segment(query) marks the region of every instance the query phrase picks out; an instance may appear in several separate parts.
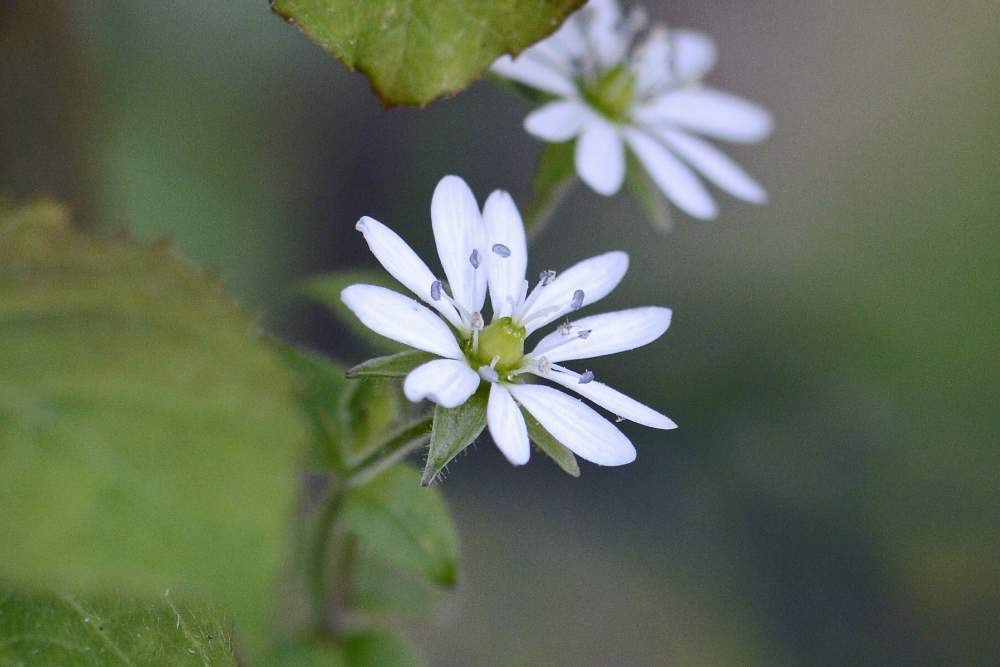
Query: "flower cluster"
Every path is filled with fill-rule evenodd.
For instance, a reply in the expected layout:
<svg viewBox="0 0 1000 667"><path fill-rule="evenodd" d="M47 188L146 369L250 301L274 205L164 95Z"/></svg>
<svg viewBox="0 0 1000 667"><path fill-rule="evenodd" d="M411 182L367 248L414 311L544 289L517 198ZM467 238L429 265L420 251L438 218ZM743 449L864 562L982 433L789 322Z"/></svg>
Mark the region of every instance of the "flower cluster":
<svg viewBox="0 0 1000 667"><path fill-rule="evenodd" d="M431 208L433 232L445 280L435 274L395 232L368 216L356 224L382 267L423 302L377 285L355 284L344 289L340 297L368 328L379 334L438 357L411 370L404 381L404 392L411 401L429 400L445 408L456 408L471 398L484 383L488 385L487 426L495 443L510 462L518 466L529 461L530 445L522 407L557 440L580 457L600 465L622 465L635 460L633 443L613 424L583 402L545 384L528 381L532 377L560 385L616 415L653 428L668 429L677 427L669 418L595 379L592 371L576 372L562 363L607 355L643 346L659 338L670 325L671 310L660 307L642 307L572 319L579 310L606 296L622 279L629 265L626 253L614 251L584 260L562 272L542 271L533 287L526 279L528 260L525 233L519 212L508 192L493 191L481 211L472 192L460 177L445 176L434 191ZM560 320L559 325L525 352L525 340L545 326ZM488 325L482 312L488 292L492 312Z"/></svg>
<svg viewBox="0 0 1000 667"><path fill-rule="evenodd" d="M767 110L737 96L701 85L701 80L716 63L716 48L711 38L699 32L654 26L637 46L632 44L647 22L641 10L624 16L616 0L593 0L569 18L557 32L515 57L503 56L491 66L497 74L556 97L525 117L525 129L546 142L563 142L575 139L575 167L580 178L599 194L610 196L619 190L626 176L626 145L669 200L691 216L706 219L717 216L717 206L694 170L736 198L762 204L767 196L763 188L736 163L698 135L739 143L759 142L771 132L772 120Z"/></svg>

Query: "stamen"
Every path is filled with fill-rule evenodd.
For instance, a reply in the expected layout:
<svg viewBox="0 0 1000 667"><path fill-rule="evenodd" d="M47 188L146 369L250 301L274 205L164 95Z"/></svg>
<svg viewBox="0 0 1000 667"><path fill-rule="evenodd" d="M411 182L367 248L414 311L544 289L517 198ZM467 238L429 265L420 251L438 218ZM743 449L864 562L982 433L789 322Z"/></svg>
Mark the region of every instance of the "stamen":
<svg viewBox="0 0 1000 667"><path fill-rule="evenodd" d="M474 269L478 269L480 265L481 261L480 255L477 249L473 249L473 250L469 258L470 263Z"/></svg>
<svg viewBox="0 0 1000 667"><path fill-rule="evenodd" d="M587 339L592 332L592 328L587 330L582 330L577 333L577 337L581 339Z"/></svg>
<svg viewBox="0 0 1000 667"><path fill-rule="evenodd" d="M430 295L433 300L438 301L441 299L442 284L440 280L434 280L431 285L430 291Z"/></svg>
<svg viewBox="0 0 1000 667"><path fill-rule="evenodd" d="M483 317L481 313L477 311L471 314L470 319L470 323L471 327L475 332L484 328L484 321Z"/></svg>
<svg viewBox="0 0 1000 667"><path fill-rule="evenodd" d="M492 246L492 251L497 255L503 258L508 258L511 254L510 248L503 244L497 243Z"/></svg>
<svg viewBox="0 0 1000 667"><path fill-rule="evenodd" d="M573 325L567 321L560 324L558 328L558 331L561 336L567 336L571 333Z"/></svg>
<svg viewBox="0 0 1000 667"><path fill-rule="evenodd" d="M548 375L551 369L551 363L547 358L543 356L538 359L537 364L537 368L538 372L542 375Z"/></svg>
<svg viewBox="0 0 1000 667"><path fill-rule="evenodd" d="M557 272L553 270L545 270L540 272L538 280L542 286L547 286L556 278Z"/></svg>
<svg viewBox="0 0 1000 667"><path fill-rule="evenodd" d="M479 367L478 372L481 377L485 380L489 382L495 382L499 381L499 375L497 371L491 366L484 366Z"/></svg>
<svg viewBox="0 0 1000 667"><path fill-rule="evenodd" d="M529 295L525 298L524 296L527 292L527 281L524 281L522 292L521 307L517 310L515 319L519 320L525 316L538 298L545 287L550 284L555 278L556 272L552 270L544 270L539 275L539 281Z"/></svg>
<svg viewBox="0 0 1000 667"><path fill-rule="evenodd" d="M585 294L582 289L577 289L573 294L572 300L570 304L571 310L577 310L582 307Z"/></svg>
<svg viewBox="0 0 1000 667"><path fill-rule="evenodd" d="M588 369L584 373L579 376L578 383L581 384L587 384L594 380L594 373Z"/></svg>

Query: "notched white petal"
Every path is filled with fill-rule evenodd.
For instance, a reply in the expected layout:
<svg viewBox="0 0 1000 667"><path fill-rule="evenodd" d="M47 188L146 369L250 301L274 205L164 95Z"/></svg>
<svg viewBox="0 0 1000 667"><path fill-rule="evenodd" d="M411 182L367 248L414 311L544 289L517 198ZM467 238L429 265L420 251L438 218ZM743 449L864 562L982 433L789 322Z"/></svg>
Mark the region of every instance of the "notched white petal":
<svg viewBox="0 0 1000 667"><path fill-rule="evenodd" d="M514 465L522 465L528 462L530 455L530 444L524 419L517 405L505 387L500 384L492 384L490 391L487 409L487 424L492 438L506 458Z"/></svg>
<svg viewBox="0 0 1000 667"><path fill-rule="evenodd" d="M718 139L740 143L755 143L767 137L773 129L773 120L771 114L761 106L730 93L707 87L691 87L676 90L658 98L649 105L637 110L635 115L642 121L653 125L663 123L680 127Z"/></svg>
<svg viewBox="0 0 1000 667"><path fill-rule="evenodd" d="M625 435L611 423L581 401L545 385L510 385L508 389L517 401L557 440L580 457L599 465L616 466L632 462L636 457L635 448Z"/></svg>
<svg viewBox="0 0 1000 667"><path fill-rule="evenodd" d="M593 374L588 371L578 378L573 374L553 372L547 374L547 378L577 393L619 417L650 427L660 429L673 429L678 427L670 418L603 383L593 380ZM585 381L588 372L590 379Z"/></svg>
<svg viewBox="0 0 1000 667"><path fill-rule="evenodd" d="M724 190L737 198L753 203L762 204L767 200L766 191L735 162L710 143L684 132L673 130L663 130L658 133L678 155L707 178Z"/></svg>
<svg viewBox="0 0 1000 667"><path fill-rule="evenodd" d="M388 289L374 285L354 284L341 291L342 302L371 330L381 335L412 347L448 358L459 359L464 356L451 329L440 317L413 299Z"/></svg>
<svg viewBox="0 0 1000 667"><path fill-rule="evenodd" d="M464 403L478 388L480 381L479 377L464 360L441 359L428 362L417 367L407 375L403 387L406 397L414 403L426 399L446 408L454 408Z"/></svg>
<svg viewBox="0 0 1000 667"><path fill-rule="evenodd" d="M531 135L548 142L557 142L568 141L578 134L591 114L581 103L574 100L558 100L544 105L528 114L524 121L525 130Z"/></svg>
<svg viewBox="0 0 1000 667"><path fill-rule="evenodd" d="M628 129L626 133L626 140L655 183L671 201L688 214L701 219L712 219L718 214L717 206L702 183L688 167L670 153L666 147L655 138L644 132Z"/></svg>
<svg viewBox="0 0 1000 667"><path fill-rule="evenodd" d="M440 283L427 266L403 239L387 226L371 217L363 216L356 225L356 229L361 232L371 251L389 274L423 300L431 305L455 326L461 326L461 321L454 307L448 302L440 299ZM435 284L437 294L435 298Z"/></svg>
<svg viewBox="0 0 1000 667"><path fill-rule="evenodd" d="M629 350L651 343L663 335L671 322L671 310L663 307L641 307L586 317L573 322L571 330L590 330L586 337L565 335L557 329L540 340L531 353L533 357L545 356L550 362L556 363L567 360L592 358Z"/></svg>
<svg viewBox="0 0 1000 667"><path fill-rule="evenodd" d="M516 58L506 55L502 56L491 65L492 71L502 76L534 88L560 96L571 96L575 94L576 89L570 78L556 66L550 66L532 57L526 52Z"/></svg>
<svg viewBox="0 0 1000 667"><path fill-rule="evenodd" d="M489 258L487 270L489 290L494 317L509 315L512 308L512 302L518 298L525 277L527 266L527 247L523 223L518 210L511 196L506 191L496 190L488 197L483 210L483 216L487 232L488 242L493 257Z"/></svg>
<svg viewBox="0 0 1000 667"><path fill-rule="evenodd" d="M455 301L468 312L481 311L486 289L486 270L482 265L486 260L483 247L485 231L478 205L472 192L464 180L457 176L449 175L441 179L434 191L431 207L432 226L439 256ZM474 256L480 259L480 267L474 267L471 260Z"/></svg>

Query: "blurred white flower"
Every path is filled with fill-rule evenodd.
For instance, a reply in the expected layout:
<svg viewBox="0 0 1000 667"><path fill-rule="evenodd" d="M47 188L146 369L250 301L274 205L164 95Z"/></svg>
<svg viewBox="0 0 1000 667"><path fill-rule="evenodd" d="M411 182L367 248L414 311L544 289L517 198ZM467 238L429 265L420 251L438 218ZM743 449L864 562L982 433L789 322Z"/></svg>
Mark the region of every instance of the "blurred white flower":
<svg viewBox="0 0 1000 667"><path fill-rule="evenodd" d="M606 296L622 280L629 263L624 252L610 252L579 262L560 274L545 270L529 292L526 239L521 217L509 193L497 190L488 197L481 214L473 193L460 177L446 175L435 189L431 209L433 232L448 288L398 235L378 221L364 216L356 226L383 267L431 308L392 290L358 283L345 288L340 297L365 325L380 335L441 357L414 368L404 380L404 393L413 402L427 399L449 409L466 402L484 382L489 384L487 427L500 450L515 466L528 462L530 450L526 424L518 406L523 407L556 439L580 457L601 465L622 465L635 460L635 447L617 427L579 400L549 386L523 382L529 373L571 390L620 417L654 428L669 429L677 427L669 418L594 379L592 372L577 373L560 362L585 359L633 349L658 339L670 325L671 310L659 307L641 307L565 321L525 353L524 340L537 330ZM493 316L486 326L482 312L488 290Z"/></svg>
<svg viewBox="0 0 1000 667"><path fill-rule="evenodd" d="M575 138L575 167L580 178L599 194L609 196L619 191L626 174L626 144L669 200L691 216L706 219L717 216L716 204L692 169L735 197L758 204L767 201L764 189L730 158L695 134L737 143L757 143L772 131L772 118L766 110L740 97L701 85L701 80L716 63L716 46L711 38L699 32L655 26L634 49L635 36L645 27L645 16L639 9L624 17L616 0L593 0L571 16L557 32L513 58L504 55L491 66L494 73L557 97L529 114L524 123L527 132L547 142L564 142Z"/></svg>

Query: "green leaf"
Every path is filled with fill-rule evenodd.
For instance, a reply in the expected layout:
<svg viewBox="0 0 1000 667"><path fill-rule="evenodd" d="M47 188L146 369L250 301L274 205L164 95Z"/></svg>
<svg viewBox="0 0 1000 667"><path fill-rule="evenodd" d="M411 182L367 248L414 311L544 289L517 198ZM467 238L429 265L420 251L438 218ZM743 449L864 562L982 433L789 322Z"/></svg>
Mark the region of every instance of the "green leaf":
<svg viewBox="0 0 1000 667"><path fill-rule="evenodd" d="M377 0L271 0L272 9L302 31L351 70L358 69L370 79L373 89L385 105L423 105L443 95L456 93L471 83L497 58L504 53L515 54L554 31L569 14L583 4L584 0Z"/></svg>
<svg viewBox="0 0 1000 667"><path fill-rule="evenodd" d="M263 662L264 667L421 667L427 663L408 643L389 633L378 631L358 631L333 639L324 637L306 638L285 641L273 648Z"/></svg>
<svg viewBox="0 0 1000 667"><path fill-rule="evenodd" d="M406 351L395 354L371 359L355 366L347 371L347 378L377 377L396 378L404 377L419 365L438 358L437 355L420 351Z"/></svg>
<svg viewBox="0 0 1000 667"><path fill-rule="evenodd" d="M230 630L218 612L175 602L169 594L143 602L106 594L87 598L45 593L30 593L0 588L0 665L166 665L208 667L236 666Z"/></svg>
<svg viewBox="0 0 1000 667"><path fill-rule="evenodd" d="M488 390L483 386L465 403L453 409L436 406L434 411L433 428L428 456L420 483L425 486L429 485L446 465L474 441L482 432L486 424L486 414L488 395Z"/></svg>
<svg viewBox="0 0 1000 667"><path fill-rule="evenodd" d="M205 276L163 250L111 240L92 240L73 231L60 207L42 204L0 216L0 465L0 577L19 585L75 592L116 588L154 596L169 588L186 598L217 602L235 616L242 641L258 639L266 623L274 580L287 549L287 523L297 486L297 465L307 438L308 422L293 395L292 379L273 346L255 333L254 323Z"/></svg>
<svg viewBox="0 0 1000 667"><path fill-rule="evenodd" d="M457 536L445 503L438 490L423 488L419 485L419 475L412 466L400 464L388 469L367 484L347 491L342 511L345 524L356 537L367 554L419 575L440 586L451 587L456 581L458 550Z"/></svg>
<svg viewBox="0 0 1000 667"><path fill-rule="evenodd" d="M547 455L564 471L574 477L580 477L580 470L575 455L557 440L528 412L522 409L521 411L525 420L529 437L532 442Z"/></svg>
<svg viewBox="0 0 1000 667"><path fill-rule="evenodd" d="M380 447L399 424L410 404L405 398L398 382L378 378L362 380L351 380L342 398L340 410L345 436L340 445L344 460L349 468L353 468L357 463L374 449Z"/></svg>
<svg viewBox="0 0 1000 667"><path fill-rule="evenodd" d="M673 227L670 205L662 191L652 180L631 150L627 150L627 167L625 183L628 190L647 218L656 230L662 233L670 232Z"/></svg>
<svg viewBox="0 0 1000 667"><path fill-rule="evenodd" d="M398 283L387 274L380 271L349 271L319 275L304 282L297 291L307 298L323 305L330 310L332 314L352 332L368 344L372 350L379 352L395 352L411 349L400 343L375 334L363 324L353 312L341 301L340 293L348 286L359 283L379 286L398 291L403 291Z"/></svg>
<svg viewBox="0 0 1000 667"><path fill-rule="evenodd" d="M351 387L341 368L321 355L290 346L283 346L282 350L286 363L295 374L297 394L301 403L313 424L314 438L321 465L331 465L339 470L345 469L343 442L349 437L345 427L341 401Z"/></svg>
<svg viewBox="0 0 1000 667"><path fill-rule="evenodd" d="M414 614L427 611L438 599L441 593L425 580L408 572L401 571L378 559L369 557L359 559L355 565L349 600L351 608L366 612L381 613L396 611Z"/></svg>
<svg viewBox="0 0 1000 667"><path fill-rule="evenodd" d="M574 157L575 142L567 142L546 144L540 156L532 186L532 195L528 205L525 209L525 227L530 237L537 237L551 217L558 205L569 191L576 180Z"/></svg>

